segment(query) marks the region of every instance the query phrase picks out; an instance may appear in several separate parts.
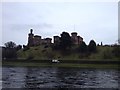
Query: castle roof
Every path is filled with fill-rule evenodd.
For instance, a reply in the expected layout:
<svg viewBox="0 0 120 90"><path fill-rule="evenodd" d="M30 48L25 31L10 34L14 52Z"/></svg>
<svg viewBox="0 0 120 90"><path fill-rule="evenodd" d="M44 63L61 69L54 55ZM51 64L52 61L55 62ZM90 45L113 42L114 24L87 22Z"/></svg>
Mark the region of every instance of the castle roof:
<svg viewBox="0 0 120 90"><path fill-rule="evenodd" d="M52 40L52 38L44 38L47 40Z"/></svg>
<svg viewBox="0 0 120 90"><path fill-rule="evenodd" d="M77 32L73 32L70 34L77 34Z"/></svg>
<svg viewBox="0 0 120 90"><path fill-rule="evenodd" d="M58 36L53 36L56 37L60 37Z"/></svg>
<svg viewBox="0 0 120 90"><path fill-rule="evenodd" d="M33 37L40 37L42 36L36 35Z"/></svg>

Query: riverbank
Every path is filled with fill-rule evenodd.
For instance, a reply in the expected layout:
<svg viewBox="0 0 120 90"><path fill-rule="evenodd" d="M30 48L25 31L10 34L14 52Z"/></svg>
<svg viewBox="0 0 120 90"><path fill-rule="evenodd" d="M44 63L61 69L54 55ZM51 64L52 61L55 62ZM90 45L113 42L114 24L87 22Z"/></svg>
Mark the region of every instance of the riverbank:
<svg viewBox="0 0 120 90"><path fill-rule="evenodd" d="M18 51L17 52L17 58L32 59L44 60L47 59L53 59L68 60L78 60L85 59L94 60L92 59L97 60L103 60L103 59L105 60L109 59L114 60L120 60L120 58L115 56L114 54L116 54L112 51L114 51L115 47L105 46L96 46L96 53L82 53L78 52L78 46L73 46L70 50L66 51L56 50L52 49L52 46L48 46L42 45L41 46L31 47L27 50L22 49Z"/></svg>
<svg viewBox="0 0 120 90"><path fill-rule="evenodd" d="M70 60L67 61L59 60L61 62L57 63L53 63L49 60L8 60L10 61L6 60L5 62L5 59L2 63L2 66L12 66L25 67L23 66L32 67L61 67L76 68L91 68L100 69L98 68L103 69L101 68L105 69L103 68L110 69L120 69L119 65L119 61L91 61L85 60L87 61L83 60L85 61L81 60L81 61L76 60L70 61L72 60L68 61Z"/></svg>

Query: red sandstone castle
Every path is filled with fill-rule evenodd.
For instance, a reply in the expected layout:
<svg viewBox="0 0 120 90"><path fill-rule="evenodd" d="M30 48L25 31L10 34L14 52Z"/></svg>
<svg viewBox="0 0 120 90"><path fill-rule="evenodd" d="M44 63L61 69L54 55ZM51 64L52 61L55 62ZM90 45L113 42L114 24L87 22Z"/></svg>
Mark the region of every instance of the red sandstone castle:
<svg viewBox="0 0 120 90"><path fill-rule="evenodd" d="M34 36L33 31L33 29L30 29L30 33L28 35L28 46L36 46L44 44L48 44L46 45L52 44L52 38L48 38L42 39L41 36L37 35ZM79 36L78 37L76 32L72 32L74 33L71 33L71 37L73 44L77 44L76 45L80 44L83 40L83 38ZM54 42L53 43L55 44L60 43L60 37L58 36L53 36Z"/></svg>

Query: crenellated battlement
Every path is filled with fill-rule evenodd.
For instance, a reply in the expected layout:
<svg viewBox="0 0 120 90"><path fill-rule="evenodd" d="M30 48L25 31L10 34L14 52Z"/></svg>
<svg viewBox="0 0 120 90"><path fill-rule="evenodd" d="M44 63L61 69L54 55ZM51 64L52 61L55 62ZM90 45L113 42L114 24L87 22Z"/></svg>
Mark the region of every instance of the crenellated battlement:
<svg viewBox="0 0 120 90"><path fill-rule="evenodd" d="M47 45L52 43L52 42L52 38L46 38L42 39L42 36L36 35L33 34L33 29L30 29L30 33L28 35L28 46L37 46L43 44L47 44ZM83 41L83 38L82 37L77 35L77 32L72 32L71 35L71 39L73 43L74 44L78 45L79 44ZM54 42L53 43L58 44L60 43L60 37L58 36L53 36L54 41L53 39Z"/></svg>

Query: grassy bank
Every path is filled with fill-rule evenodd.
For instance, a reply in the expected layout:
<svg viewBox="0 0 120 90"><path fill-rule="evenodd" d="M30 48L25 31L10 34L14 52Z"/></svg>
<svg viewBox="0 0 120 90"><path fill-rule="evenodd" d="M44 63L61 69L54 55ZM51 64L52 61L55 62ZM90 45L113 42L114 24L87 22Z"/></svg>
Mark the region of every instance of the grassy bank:
<svg viewBox="0 0 120 90"><path fill-rule="evenodd" d="M59 50L53 50L52 47L43 45L40 46L32 47L26 50L22 49L17 52L17 56L18 56L17 60L3 60L3 66L28 66L47 67L67 67L88 68L114 68L118 69L120 67L118 67L120 60L119 58L114 56L112 50L113 52L114 47L106 46L97 46L97 50L96 53L90 53L89 55L85 55L82 53L80 53L76 50L78 46L76 46L72 47L70 51L67 51L67 54L64 53ZM51 61L49 61L53 59L56 59L60 60L60 63L51 63Z"/></svg>
<svg viewBox="0 0 120 90"><path fill-rule="evenodd" d="M59 50L52 50L52 47L47 46L49 47L47 47L43 45L44 46L40 45L42 46L30 47L30 49L23 51L25 50L20 50L17 52L18 58L31 59L41 60L50 59L54 59L69 60L80 60L84 59L95 60L99 60L97 61L102 60L120 60L120 58L114 56L112 52L112 51L114 47L104 46L97 46L97 51L96 53L92 53L88 55L85 55L80 53L76 51L77 46L71 48L71 50L67 53L69 54L64 54Z"/></svg>
<svg viewBox="0 0 120 90"><path fill-rule="evenodd" d="M22 62L18 61L20 62L14 61L15 62L11 61L7 62L9 61L5 61L1 64L4 66L12 66L25 67L23 66L32 67L61 67L76 68L88 68L103 69L120 69L119 64L98 64L100 63L96 64L91 64L83 63L85 64L75 63L42 63L38 62L40 63L36 62Z"/></svg>

